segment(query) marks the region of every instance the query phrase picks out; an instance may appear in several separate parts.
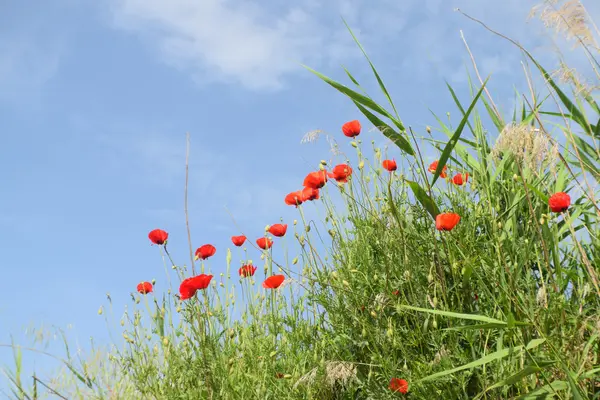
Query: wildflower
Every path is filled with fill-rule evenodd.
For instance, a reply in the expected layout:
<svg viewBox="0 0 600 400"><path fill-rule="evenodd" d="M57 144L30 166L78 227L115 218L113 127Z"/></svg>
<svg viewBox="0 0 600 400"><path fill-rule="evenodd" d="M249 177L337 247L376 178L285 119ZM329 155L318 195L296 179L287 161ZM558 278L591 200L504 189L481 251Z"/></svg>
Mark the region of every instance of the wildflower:
<svg viewBox="0 0 600 400"><path fill-rule="evenodd" d="M319 190L314 188L306 187L301 192L301 199L303 202L308 201L319 199L320 195L319 194Z"/></svg>
<svg viewBox="0 0 600 400"><path fill-rule="evenodd" d="M136 288L139 293L144 294L151 293L153 290L153 285L149 282L144 282L146 281L139 283Z"/></svg>
<svg viewBox="0 0 600 400"><path fill-rule="evenodd" d="M549 206L552 212L558 213L567 210L570 205L571 200L569 194L562 192L557 192L550 197L548 201Z"/></svg>
<svg viewBox="0 0 600 400"><path fill-rule="evenodd" d="M269 277L262 284L263 288L272 289L277 289L282 284L285 279L285 275L273 275Z"/></svg>
<svg viewBox="0 0 600 400"><path fill-rule="evenodd" d="M337 182L341 182L343 183L347 182L348 178L352 173L352 169L349 165L345 164L341 164L334 167L331 173L327 173L328 177L335 179Z"/></svg>
<svg viewBox="0 0 600 400"><path fill-rule="evenodd" d="M204 260L212 256L216 253L216 249L213 245L209 244L205 244L196 250L195 254L195 258L196 260L200 258Z"/></svg>
<svg viewBox="0 0 600 400"><path fill-rule="evenodd" d="M397 378L392 378L389 384L389 389L393 391L394 392L399 392L405 395L408 391L408 383L406 380Z"/></svg>
<svg viewBox="0 0 600 400"><path fill-rule="evenodd" d="M397 164L395 160L384 160L382 163L383 168L389 171L390 172L395 171L397 168Z"/></svg>
<svg viewBox="0 0 600 400"><path fill-rule="evenodd" d="M269 232L275 236L280 237L284 236L287 230L287 224L275 224L271 226L270 226L268 230Z"/></svg>
<svg viewBox="0 0 600 400"><path fill-rule="evenodd" d="M155 229L150 232L148 236L151 242L158 245L162 245L166 243L168 237L168 233L163 230L159 229Z"/></svg>
<svg viewBox="0 0 600 400"><path fill-rule="evenodd" d="M355 137L359 135L361 131L361 125L359 121L358 120L354 120L344 123L342 126L342 131L345 136L350 137Z"/></svg>
<svg viewBox="0 0 600 400"><path fill-rule="evenodd" d="M263 237L258 239L257 238L256 242L258 246L259 247L264 250L271 248L273 241L267 238Z"/></svg>
<svg viewBox="0 0 600 400"><path fill-rule="evenodd" d="M395 290L391 293L395 296L399 296L400 295L400 291L399 290Z"/></svg>
<svg viewBox="0 0 600 400"><path fill-rule="evenodd" d="M438 167L439 161L437 160L430 164L430 165L428 169L429 172L434 173L435 173ZM442 178L446 178L447 176L446 172L447 168L448 167L444 165L441 172L439 176Z"/></svg>
<svg viewBox="0 0 600 400"><path fill-rule="evenodd" d="M452 180L455 185L462 186L462 185L467 183L469 175L470 174L467 173L463 174L458 174L454 176Z"/></svg>
<svg viewBox="0 0 600 400"><path fill-rule="evenodd" d="M436 230L442 230L449 231L453 229L457 224L460 220L460 216L455 213L442 213L437 215L436 220Z"/></svg>
<svg viewBox="0 0 600 400"><path fill-rule="evenodd" d="M184 279L181 283L179 291L181 300L186 300L192 297L196 294L197 290L202 290L206 289L209 285L213 275L202 274L197 276Z"/></svg>
<svg viewBox="0 0 600 400"><path fill-rule="evenodd" d="M231 238L232 242L234 245L239 247L243 245L247 238L243 235L239 235L241 236L232 236Z"/></svg>
<svg viewBox="0 0 600 400"><path fill-rule="evenodd" d="M246 277L253 276L258 268L255 267L251 264L246 264L241 267L238 272L241 277Z"/></svg>
<svg viewBox="0 0 600 400"><path fill-rule="evenodd" d="M279 372L278 371L275 375L275 376L277 379L281 379L284 378L285 375L283 373Z"/></svg>
<svg viewBox="0 0 600 400"><path fill-rule="evenodd" d="M324 186L327 180L327 174L325 170L319 170L321 171L312 172L307 175L304 180L303 186L309 188L318 189Z"/></svg>
<svg viewBox="0 0 600 400"><path fill-rule="evenodd" d="M287 195L286 194L285 200L284 200L287 205L293 205L297 206L301 204L302 204L303 200L302 201L303 195L303 191L294 191L296 192L292 192Z"/></svg>

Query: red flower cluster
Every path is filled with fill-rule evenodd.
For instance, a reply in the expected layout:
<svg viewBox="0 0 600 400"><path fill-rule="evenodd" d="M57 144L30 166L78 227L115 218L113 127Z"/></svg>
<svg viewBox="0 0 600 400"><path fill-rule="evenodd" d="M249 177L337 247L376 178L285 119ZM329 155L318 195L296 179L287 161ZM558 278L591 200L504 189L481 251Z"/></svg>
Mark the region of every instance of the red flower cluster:
<svg viewBox="0 0 600 400"><path fill-rule="evenodd" d="M353 138L359 135L361 131L361 125L359 121L358 120L355 120L344 123L342 126L342 131L345 136Z"/></svg>
<svg viewBox="0 0 600 400"><path fill-rule="evenodd" d="M200 274L200 275L194 277L186 278L181 282L179 291L181 300L185 300L189 299L195 295L198 290L202 290L206 289L209 285L213 275Z"/></svg>
<svg viewBox="0 0 600 400"><path fill-rule="evenodd" d="M216 253L216 249L213 245L209 244L205 244L196 250L195 255L195 259L206 259L212 256Z"/></svg>
<svg viewBox="0 0 600 400"><path fill-rule="evenodd" d="M398 378L392 378L389 384L389 389L393 391L394 392L399 392L405 395L408 391L408 383L406 380Z"/></svg>
<svg viewBox="0 0 600 400"><path fill-rule="evenodd" d="M462 185L467 183L469 177L469 173L464 173L466 174L458 174L454 176L452 180L455 185L462 186Z"/></svg>
<svg viewBox="0 0 600 400"><path fill-rule="evenodd" d="M428 169L429 172L434 173L435 173L438 167L439 161L437 160L430 164L430 165ZM442 169L442 171L439 176L442 178L446 178L447 176L446 172L447 168L448 167L444 165Z"/></svg>
<svg viewBox="0 0 600 400"><path fill-rule="evenodd" d="M335 179L338 182L342 183L346 183L351 175L352 173L352 169L349 165L345 164L339 164L334 167L330 173L327 173L327 177Z"/></svg>
<svg viewBox="0 0 600 400"><path fill-rule="evenodd" d="M262 284L263 288L271 289L275 289L279 288L284 281L286 276L282 275L273 275L269 277Z"/></svg>
<svg viewBox="0 0 600 400"><path fill-rule="evenodd" d="M436 216L436 229L439 230L449 231L453 229L457 225L460 220L460 216L455 213L441 213Z"/></svg>
<svg viewBox="0 0 600 400"><path fill-rule="evenodd" d="M160 245L166 244L168 237L168 233L163 230L159 229L155 229L150 232L148 236L151 242L155 244Z"/></svg>
<svg viewBox="0 0 600 400"><path fill-rule="evenodd" d="M382 163L383 168L389 171L390 172L397 170L397 164L395 160L384 160Z"/></svg>
<svg viewBox="0 0 600 400"><path fill-rule="evenodd" d="M238 272L241 277L245 277L254 276L254 275L256 271L258 269L251 264L245 264L247 265L243 265L238 271Z"/></svg>
<svg viewBox="0 0 600 400"><path fill-rule="evenodd" d="M284 236L286 233L288 224L275 224L270 226L268 231L275 236L280 237Z"/></svg>
<svg viewBox="0 0 600 400"><path fill-rule="evenodd" d="M241 236L232 236L231 238L232 242L234 245L239 247L243 245L247 238L243 235L239 235Z"/></svg>
<svg viewBox="0 0 600 400"><path fill-rule="evenodd" d="M562 192L557 192L550 197L548 201L549 206L552 212L558 213L566 211L569 207L571 202L570 196L566 193Z"/></svg>
<svg viewBox="0 0 600 400"><path fill-rule="evenodd" d="M136 288L139 293L143 294L152 293L153 289L153 287L152 283L144 281L144 282L139 283Z"/></svg>
<svg viewBox="0 0 600 400"><path fill-rule="evenodd" d="M258 239L257 238L256 242L258 246L259 247L264 250L268 249L272 247L273 241L265 237L262 237Z"/></svg>

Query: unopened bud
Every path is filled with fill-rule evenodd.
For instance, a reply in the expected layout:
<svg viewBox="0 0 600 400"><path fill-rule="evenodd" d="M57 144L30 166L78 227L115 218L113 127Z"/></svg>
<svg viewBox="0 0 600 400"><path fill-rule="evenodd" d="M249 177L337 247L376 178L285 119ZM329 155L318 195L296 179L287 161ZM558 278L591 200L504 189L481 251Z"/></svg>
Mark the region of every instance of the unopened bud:
<svg viewBox="0 0 600 400"><path fill-rule="evenodd" d="M430 126L426 126L426 131L429 133L431 133L431 127Z"/></svg>
<svg viewBox="0 0 600 400"><path fill-rule="evenodd" d="M98 311L98 315L102 315L103 313L103 309L101 306Z"/></svg>
<svg viewBox="0 0 600 400"><path fill-rule="evenodd" d="M357 143L354 141L353 141L350 143L352 147L357 148Z"/></svg>
<svg viewBox="0 0 600 400"><path fill-rule="evenodd" d="M292 264L295 265L298 263L298 257L296 257L292 260Z"/></svg>
<svg viewBox="0 0 600 400"><path fill-rule="evenodd" d="M361 170L364 168L364 161L360 161L358 165L358 169Z"/></svg>

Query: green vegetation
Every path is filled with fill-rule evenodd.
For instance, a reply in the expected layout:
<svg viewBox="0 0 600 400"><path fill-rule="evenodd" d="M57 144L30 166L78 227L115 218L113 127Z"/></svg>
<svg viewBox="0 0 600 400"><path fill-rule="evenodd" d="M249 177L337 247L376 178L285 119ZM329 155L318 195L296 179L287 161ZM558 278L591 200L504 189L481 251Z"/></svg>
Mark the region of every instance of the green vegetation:
<svg viewBox="0 0 600 400"><path fill-rule="evenodd" d="M460 100L449 85L449 97L455 104L461 117L456 126L435 115L437 130L447 136L447 141L435 140L430 132L414 132L399 116L391 96L372 64L373 74L388 104L377 104L348 72L349 87L313 71L318 77L355 103L358 111L402 152L395 172L380 150L351 137L357 155L348 158L353 170L347 183L332 177L322 189L317 205L325 217L319 224L304 219L303 204L285 236L298 241L298 257L288 264L272 257L270 250L262 250L263 267L253 276L238 278L238 265L231 265L232 253L227 251L227 271L212 271L216 276L207 288L184 302L169 293L136 294L123 322L125 346L80 362L67 356L64 370L55 381L26 384L20 372L19 348L15 346L16 368L8 373L16 399L38 399L51 389L68 399L390 399L394 398L493 399L593 399L600 395L600 317L599 311L600 236L599 180L600 172L600 107L588 88L573 76L561 84L523 48L524 59L546 85L526 93L512 115L500 115L482 78L472 80L472 98ZM173 261L160 246L167 270L173 265L173 282L200 273ZM600 82L597 45L577 37L595 72L594 82ZM262 276L285 274L286 282L277 289L261 288ZM431 165L423 160L426 149L435 149L439 163ZM450 213L459 214L460 221L446 216ZM332 165L322 163L319 168L331 170Z"/></svg>

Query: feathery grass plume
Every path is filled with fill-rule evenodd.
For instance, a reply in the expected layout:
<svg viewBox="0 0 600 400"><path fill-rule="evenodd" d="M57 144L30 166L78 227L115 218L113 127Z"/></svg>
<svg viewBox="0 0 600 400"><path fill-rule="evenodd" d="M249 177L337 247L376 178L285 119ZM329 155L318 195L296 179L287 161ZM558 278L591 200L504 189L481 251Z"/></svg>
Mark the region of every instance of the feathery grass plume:
<svg viewBox="0 0 600 400"><path fill-rule="evenodd" d="M301 144L312 143L316 141L320 135L324 135L330 147L330 150L334 156L340 155L342 154L339 149L339 147L335 139L323 131L319 129L313 130L306 133L301 140Z"/></svg>
<svg viewBox="0 0 600 400"><path fill-rule="evenodd" d="M595 85L591 83L574 68L568 66L565 62L561 60L560 62L560 66L557 70L552 73L552 76L557 78L561 83L570 84L575 88L575 94L585 97L596 91L600 88L600 85Z"/></svg>
<svg viewBox="0 0 600 400"><path fill-rule="evenodd" d="M587 12L579 0L569 0L561 4L558 0L546 0L544 3L533 7L530 13L530 18L536 16L543 22L546 27L553 29L558 33L564 35L569 40L576 38L577 40L575 46L586 45L592 45L598 47L590 27L590 23Z"/></svg>
<svg viewBox="0 0 600 400"><path fill-rule="evenodd" d="M344 388L351 383L358 381L357 374L357 368L353 363L341 361L327 361L325 364L325 369L324 374L325 382L332 390L337 384ZM316 366L310 371L299 379L294 385L295 389L302 385L311 385L316 382L318 370Z"/></svg>
<svg viewBox="0 0 600 400"><path fill-rule="evenodd" d="M507 124L501 132L492 150L492 157L497 160L501 159L505 153L509 153L513 155L516 161L527 167L532 171L539 172L545 167L554 168L558 158L558 148L556 144L551 142L539 129L524 125Z"/></svg>

